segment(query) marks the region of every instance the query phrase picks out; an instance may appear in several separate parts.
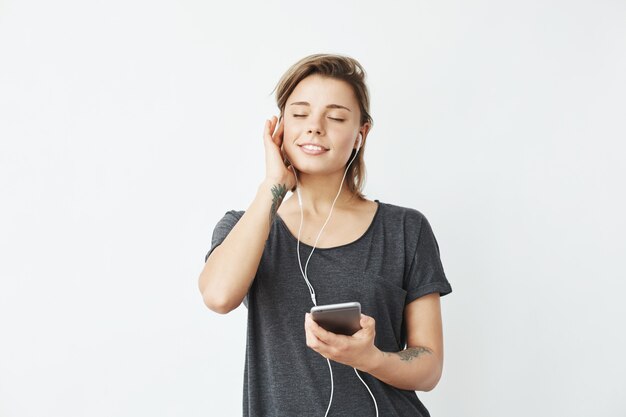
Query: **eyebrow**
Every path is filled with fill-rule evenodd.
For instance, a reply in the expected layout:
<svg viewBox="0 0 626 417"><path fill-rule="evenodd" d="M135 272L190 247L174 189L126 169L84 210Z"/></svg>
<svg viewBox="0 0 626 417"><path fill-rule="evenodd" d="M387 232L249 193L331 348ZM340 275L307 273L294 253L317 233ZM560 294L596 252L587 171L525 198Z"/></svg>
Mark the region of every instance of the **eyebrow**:
<svg viewBox="0 0 626 417"><path fill-rule="evenodd" d="M349 108L338 104L330 104L325 107L327 108L337 108L344 109L350 111L351 111ZM301 102L296 102L289 104L292 105L303 105L310 106L310 103L305 101L299 101Z"/></svg>

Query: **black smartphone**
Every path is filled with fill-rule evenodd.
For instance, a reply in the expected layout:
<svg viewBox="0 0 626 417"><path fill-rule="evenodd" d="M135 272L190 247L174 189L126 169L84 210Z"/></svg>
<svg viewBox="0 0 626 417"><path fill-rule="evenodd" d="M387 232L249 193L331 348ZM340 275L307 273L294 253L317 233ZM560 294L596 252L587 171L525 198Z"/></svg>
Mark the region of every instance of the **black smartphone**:
<svg viewBox="0 0 626 417"><path fill-rule="evenodd" d="M351 336L361 329L360 321L361 315L361 305L357 302L349 302L345 303L333 304L311 307L311 313L313 320L325 329L333 333Z"/></svg>

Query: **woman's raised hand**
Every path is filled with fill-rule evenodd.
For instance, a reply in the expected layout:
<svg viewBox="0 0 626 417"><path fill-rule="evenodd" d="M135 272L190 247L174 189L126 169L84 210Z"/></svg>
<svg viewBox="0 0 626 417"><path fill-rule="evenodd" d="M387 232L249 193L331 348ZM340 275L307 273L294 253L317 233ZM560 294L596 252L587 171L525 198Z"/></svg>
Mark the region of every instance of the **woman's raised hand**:
<svg viewBox="0 0 626 417"><path fill-rule="evenodd" d="M285 185L286 189L290 190L296 185L296 181L292 166L287 167L284 162L281 148L283 143L284 125L282 119L279 124L277 116L272 116L271 120L266 120L264 131L264 141L266 165L266 180Z"/></svg>

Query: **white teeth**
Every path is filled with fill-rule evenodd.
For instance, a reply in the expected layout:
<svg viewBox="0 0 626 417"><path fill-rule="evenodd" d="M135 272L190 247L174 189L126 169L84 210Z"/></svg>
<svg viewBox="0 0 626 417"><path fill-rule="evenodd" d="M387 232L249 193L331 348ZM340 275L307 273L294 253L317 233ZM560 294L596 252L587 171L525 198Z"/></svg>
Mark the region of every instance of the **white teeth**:
<svg viewBox="0 0 626 417"><path fill-rule="evenodd" d="M308 145L302 145L302 147L308 150L315 151L320 151L325 149L319 146L307 144Z"/></svg>

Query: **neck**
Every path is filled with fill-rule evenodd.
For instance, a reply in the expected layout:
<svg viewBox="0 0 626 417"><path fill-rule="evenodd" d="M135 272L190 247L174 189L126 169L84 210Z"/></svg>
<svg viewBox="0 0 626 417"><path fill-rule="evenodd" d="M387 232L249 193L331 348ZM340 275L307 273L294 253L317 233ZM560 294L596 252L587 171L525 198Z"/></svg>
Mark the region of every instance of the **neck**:
<svg viewBox="0 0 626 417"><path fill-rule="evenodd" d="M303 209L314 215L327 215L336 197L335 209L355 198L354 194L350 191L347 182L347 178L344 180L339 197L337 196L343 175L343 171L329 176L313 176L302 173L298 175L299 184L298 189L302 201Z"/></svg>

